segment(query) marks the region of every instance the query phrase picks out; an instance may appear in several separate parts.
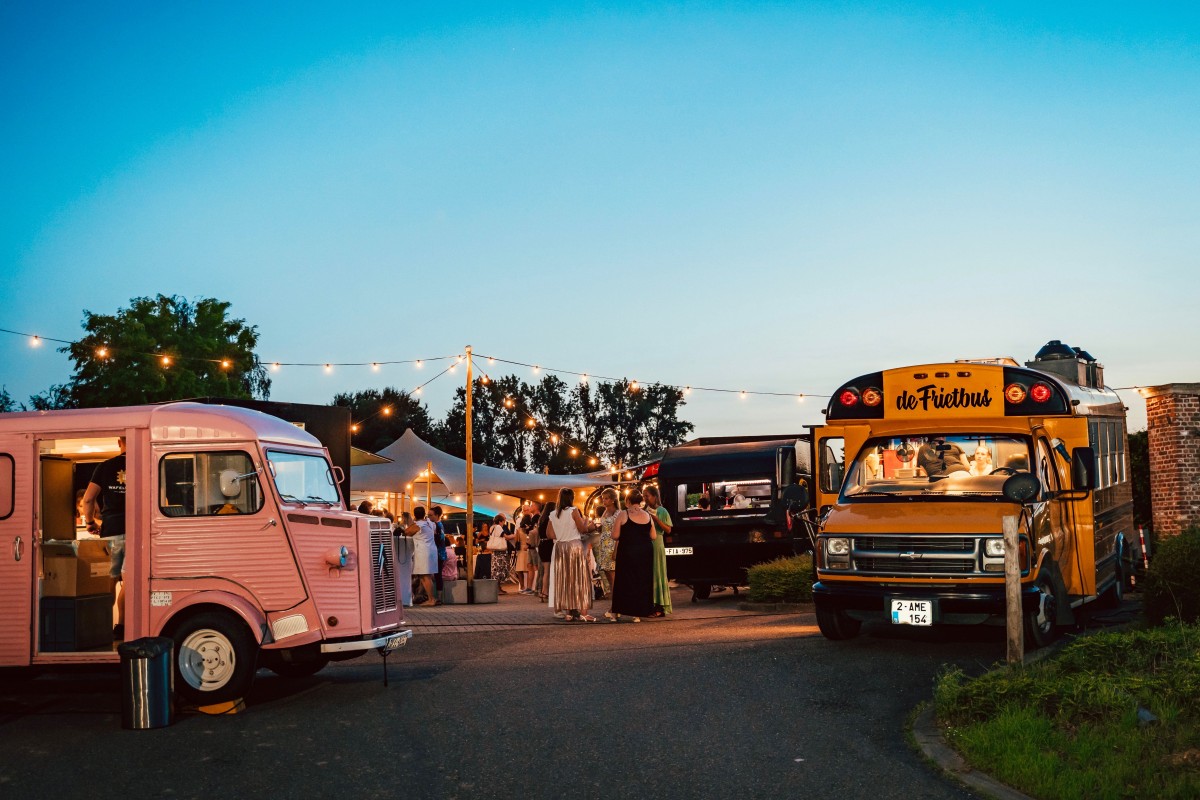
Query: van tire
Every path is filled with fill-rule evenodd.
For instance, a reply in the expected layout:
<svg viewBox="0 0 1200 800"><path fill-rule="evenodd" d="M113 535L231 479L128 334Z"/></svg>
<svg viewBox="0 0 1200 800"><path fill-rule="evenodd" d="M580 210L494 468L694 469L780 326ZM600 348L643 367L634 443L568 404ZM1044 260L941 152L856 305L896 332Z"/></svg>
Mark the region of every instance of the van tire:
<svg viewBox="0 0 1200 800"><path fill-rule="evenodd" d="M823 608L819 606L815 609L819 630L828 639L837 641L851 639L858 635L862 625L861 621L850 617L845 611Z"/></svg>
<svg viewBox="0 0 1200 800"><path fill-rule="evenodd" d="M1119 553L1116 563L1116 570L1115 579L1113 583L1100 598L1098 604L1102 609L1117 609L1122 603L1127 584L1126 566L1124 562L1123 553Z"/></svg>
<svg viewBox="0 0 1200 800"><path fill-rule="evenodd" d="M1038 607L1024 616L1025 637L1030 650L1045 647L1057 639L1059 631L1057 623L1057 606L1058 600L1055 595L1052 582L1048 576L1039 577L1036 584L1040 594Z"/></svg>
<svg viewBox="0 0 1200 800"><path fill-rule="evenodd" d="M196 705L207 705L235 700L244 697L252 682L256 671L259 649L246 625L231 614L218 611L200 612L183 620L173 629L175 688L185 700Z"/></svg>

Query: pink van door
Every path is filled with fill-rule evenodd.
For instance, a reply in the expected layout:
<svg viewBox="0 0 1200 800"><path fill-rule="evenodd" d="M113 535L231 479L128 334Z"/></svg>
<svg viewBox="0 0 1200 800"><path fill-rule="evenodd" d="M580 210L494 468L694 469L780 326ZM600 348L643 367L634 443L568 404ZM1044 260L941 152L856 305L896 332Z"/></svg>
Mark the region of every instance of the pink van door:
<svg viewBox="0 0 1200 800"><path fill-rule="evenodd" d="M32 440L28 435L0 435L0 610L0 665L27 665L31 659L31 633L32 629L31 602L37 559L33 521L34 502Z"/></svg>

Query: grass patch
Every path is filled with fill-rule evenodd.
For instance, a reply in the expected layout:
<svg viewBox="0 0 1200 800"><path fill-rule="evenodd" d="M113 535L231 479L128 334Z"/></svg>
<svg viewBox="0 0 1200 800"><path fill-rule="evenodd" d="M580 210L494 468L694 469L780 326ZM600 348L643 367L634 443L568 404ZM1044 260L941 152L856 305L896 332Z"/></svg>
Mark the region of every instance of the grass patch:
<svg viewBox="0 0 1200 800"><path fill-rule="evenodd" d="M812 598L812 559L809 554L787 558L782 558L753 566L748 570L749 600L753 602L809 602Z"/></svg>
<svg viewBox="0 0 1200 800"><path fill-rule="evenodd" d="M1105 798L1200 798L1200 625L1175 625L1154 629L1103 633L1076 641L1056 656L1027 667L1004 667L970 680L958 669L940 675L935 690L935 706L949 741L976 767L1035 797L1059 800L1101 800ZM1150 710L1160 721L1145 727L1139 726L1138 706Z"/></svg>

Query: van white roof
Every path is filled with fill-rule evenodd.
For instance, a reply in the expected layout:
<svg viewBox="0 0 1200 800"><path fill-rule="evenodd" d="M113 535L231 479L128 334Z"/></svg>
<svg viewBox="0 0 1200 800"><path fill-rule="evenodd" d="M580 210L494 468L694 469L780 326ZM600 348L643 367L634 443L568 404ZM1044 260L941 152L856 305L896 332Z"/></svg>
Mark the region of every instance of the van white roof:
<svg viewBox="0 0 1200 800"><path fill-rule="evenodd" d="M231 406L182 402L153 405L89 409L0 413L0 434L29 434L52 433L57 435L105 433L115 435L128 428L150 428L151 442L165 442L183 440L218 441L241 441L255 439L278 444L311 447L323 446L315 437L296 426L276 417L254 410Z"/></svg>

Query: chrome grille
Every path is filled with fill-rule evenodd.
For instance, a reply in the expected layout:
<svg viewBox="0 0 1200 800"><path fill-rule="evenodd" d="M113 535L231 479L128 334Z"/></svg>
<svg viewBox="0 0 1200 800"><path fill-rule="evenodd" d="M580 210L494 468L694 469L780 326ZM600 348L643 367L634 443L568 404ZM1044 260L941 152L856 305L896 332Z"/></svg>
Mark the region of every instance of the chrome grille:
<svg viewBox="0 0 1200 800"><path fill-rule="evenodd" d="M852 536L850 572L883 575L895 577L950 576L969 576L980 575L981 538L969 536L910 536L886 535Z"/></svg>
<svg viewBox="0 0 1200 800"><path fill-rule="evenodd" d="M397 606L396 582L394 572L393 536L390 524L386 520L378 521L372 520L370 524L370 555L373 597L373 607L376 614L395 610Z"/></svg>

